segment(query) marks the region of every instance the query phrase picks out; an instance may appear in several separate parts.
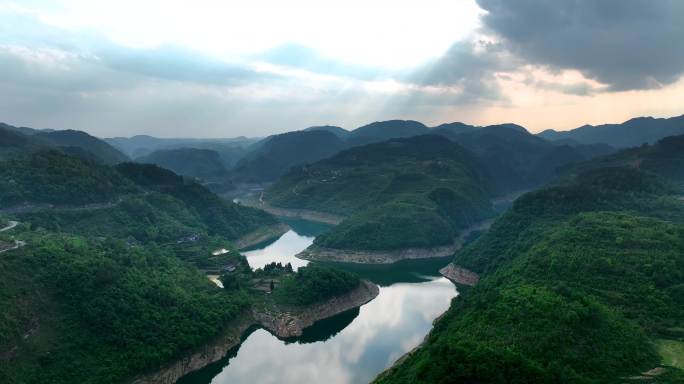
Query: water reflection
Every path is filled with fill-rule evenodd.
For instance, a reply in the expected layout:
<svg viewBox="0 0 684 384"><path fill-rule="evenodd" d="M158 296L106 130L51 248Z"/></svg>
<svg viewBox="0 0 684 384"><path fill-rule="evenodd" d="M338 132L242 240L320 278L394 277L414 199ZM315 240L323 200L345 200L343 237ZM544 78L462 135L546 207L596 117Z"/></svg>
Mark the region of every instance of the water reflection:
<svg viewBox="0 0 684 384"><path fill-rule="evenodd" d="M340 384L369 382L401 356L419 344L430 330L433 319L445 311L456 294L454 286L443 277L421 283L399 283L382 288L377 298L359 309L359 313L351 323L334 336L325 341L310 343L295 343L279 340L263 329L257 330L247 338L229 364L210 380L205 377L187 377L183 384L212 383L216 384L239 383L315 383Z"/></svg>
<svg viewBox="0 0 684 384"><path fill-rule="evenodd" d="M447 279L438 276L438 269L448 263L448 259L407 261L389 266L362 266L354 264L335 264L335 266L351 270L381 286L378 297L364 306L317 323L305 330L304 335L297 339L280 340L263 329L257 329L247 336L242 345L225 359L204 369L186 376L179 383L186 384L263 383L313 383L340 384L369 382L378 374L387 368L397 359L420 343L431 328L433 320L447 309L452 298L457 295L455 287ZM306 265L306 261L295 259L294 255L310 245L318 231L298 233L300 223L295 223L292 230L265 247L244 253L253 269L274 261L284 263L290 262L295 267Z"/></svg>
<svg viewBox="0 0 684 384"><path fill-rule="evenodd" d="M301 220L289 219L282 220L292 228L292 229L280 237L265 244L262 244L255 249L244 251L241 253L246 257L250 267L254 269L261 268L272 262L279 262L283 264L291 263L294 269L307 265L308 261L296 258L295 255L305 249L312 244L315 237L331 227L330 226Z"/></svg>

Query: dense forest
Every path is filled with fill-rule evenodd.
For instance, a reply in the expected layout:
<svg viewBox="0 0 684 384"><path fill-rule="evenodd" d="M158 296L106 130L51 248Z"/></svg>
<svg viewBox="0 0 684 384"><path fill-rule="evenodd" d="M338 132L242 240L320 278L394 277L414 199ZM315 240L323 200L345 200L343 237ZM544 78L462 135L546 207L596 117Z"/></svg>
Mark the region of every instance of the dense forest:
<svg viewBox="0 0 684 384"><path fill-rule="evenodd" d="M238 237L248 232L277 222L270 214L222 200L205 188L170 171L153 165L126 163L113 167L52 151L4 162L2 180L22 192L2 202L21 202L24 209L10 215L22 221L20 225L0 237L1 244L20 239L25 245L0 256L0 307L6 309L0 316L0 383L119 383L147 370L153 369L198 347L230 328L237 317L249 312L254 305L264 302L264 292L258 289L259 272L252 272L245 259L231 244ZM360 279L348 273L326 268L308 267L278 276L279 284L275 298L286 305L308 305L346 292L358 286ZM237 270L223 273L227 283L232 272L236 276L247 275L244 284L221 289L212 283L201 269L225 271L226 266L238 266ZM36 203L61 204L54 208ZM212 251L222 248L227 250L218 254ZM0 224L8 224L3 215Z"/></svg>
<svg viewBox="0 0 684 384"><path fill-rule="evenodd" d="M620 382L621 378L638 375L661 365L659 347L666 340L683 341L684 312L681 301L684 277L684 205L678 199L673 186L653 175L627 168L601 168L581 174L560 184L528 194L517 201L512 209L497 221L488 233L456 256L454 263L481 273L480 283L455 300L447 314L438 321L423 347L378 378L377 383L452 382L523 383L589 383ZM682 382L684 372L672 368L657 378L660 383Z"/></svg>
<svg viewBox="0 0 684 384"><path fill-rule="evenodd" d="M400 139L354 148L317 163L295 168L265 193L266 200L275 206L309 209L348 216L341 224L316 239L316 245L341 249L390 249L450 244L460 230L491 215L491 207L487 198L489 178L481 169L476 158L457 144L438 136L427 135L404 139Z"/></svg>

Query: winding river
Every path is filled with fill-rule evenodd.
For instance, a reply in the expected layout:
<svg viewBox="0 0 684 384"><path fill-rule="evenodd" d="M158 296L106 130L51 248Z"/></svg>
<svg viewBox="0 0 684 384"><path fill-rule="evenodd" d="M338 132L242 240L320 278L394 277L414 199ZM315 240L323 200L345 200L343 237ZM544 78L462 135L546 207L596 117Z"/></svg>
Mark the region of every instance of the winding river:
<svg viewBox="0 0 684 384"><path fill-rule="evenodd" d="M402 355L419 345L431 328L433 320L446 310L457 291L452 283L438 274L439 269L448 263L449 259L431 259L397 263L389 266L368 266L341 264L335 265L355 272L380 286L380 294L372 301L361 307L321 321L306 329L300 339L280 340L263 329L254 328L245 335L243 343L222 360L182 378L179 384L276 383L322 383L331 384L366 383L393 364ZM293 256L309 246L317 234L325 230L326 226L302 221L287 221L292 229L270 244L263 244L243 253L253 269L271 262L291 263L296 269L307 263Z"/></svg>

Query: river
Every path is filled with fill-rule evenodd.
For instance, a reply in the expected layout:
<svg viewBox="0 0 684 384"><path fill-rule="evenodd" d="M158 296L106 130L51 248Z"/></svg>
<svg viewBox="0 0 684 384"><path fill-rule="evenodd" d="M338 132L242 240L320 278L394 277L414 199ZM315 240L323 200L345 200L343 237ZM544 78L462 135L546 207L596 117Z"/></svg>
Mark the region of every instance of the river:
<svg viewBox="0 0 684 384"><path fill-rule="evenodd" d="M252 329L245 337L243 343L222 360L181 379L180 384L274 383L283 384L324 383L328 384L367 383L404 354L417 346L431 329L433 320L446 310L457 291L452 283L438 274L438 269L449 263L448 259L405 261L389 266L368 266L341 264L335 266L353 271L380 286L380 292L377 298L361 307L321 321L306 329L300 339L280 340L263 329ZM287 221L293 229L274 241L243 252L252 268L259 268L273 261L292 264L295 269L309 263L293 256L312 243L316 235L325 230L327 226L301 221Z"/></svg>

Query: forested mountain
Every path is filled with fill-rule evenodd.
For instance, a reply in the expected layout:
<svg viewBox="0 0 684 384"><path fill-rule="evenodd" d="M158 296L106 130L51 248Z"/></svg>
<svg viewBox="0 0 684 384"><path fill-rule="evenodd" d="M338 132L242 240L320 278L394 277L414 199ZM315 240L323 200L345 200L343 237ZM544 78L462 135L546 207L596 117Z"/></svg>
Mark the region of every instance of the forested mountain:
<svg viewBox="0 0 684 384"><path fill-rule="evenodd" d="M259 182L274 181L293 166L314 162L337 153L345 147L345 142L335 134L324 130L315 130L311 131L299 131L271 136L255 144L254 149L241 160L237 164L231 172L231 176L234 180L242 182Z"/></svg>
<svg viewBox="0 0 684 384"><path fill-rule="evenodd" d="M274 206L289 208L307 209L348 216L340 225L316 239L316 244L331 248L354 249L392 249L405 247L450 244L459 231L491 214L488 198L490 180L475 157L456 143L435 135L427 135L403 139L396 139L346 150L328 159L309 165L294 168L266 192L265 199Z"/></svg>
<svg viewBox="0 0 684 384"><path fill-rule="evenodd" d="M644 144L651 144L667 136L680 135L684 134L684 115L676 117L668 118L641 117L632 119L620 124L606 124L595 126L587 125L568 131L561 131L547 130L539 134L539 136L549 140L556 140L567 139L584 144L590 144L603 143L622 148L637 146Z"/></svg>
<svg viewBox="0 0 684 384"><path fill-rule="evenodd" d="M231 243L240 236L276 222L273 217L263 212L224 201L200 185L155 165L124 163L112 167L51 150L0 163L0 208L21 222L11 229L12 235L0 234L0 245L15 240L16 248L0 249L0 360L0 382L9 384L70 383L129 383L138 375L158 369L220 337L225 342L237 342L247 326L257 321L255 311L298 311L357 289L362 283L355 274L316 266L301 268L296 272L280 266L252 271L246 260ZM198 269L225 270L229 265L233 273L223 275L224 289L219 289ZM266 277L279 286L268 296L254 286ZM7 203L25 202L18 211L7 210ZM58 206L45 206L37 203L66 204ZM224 248L225 252L212 252Z"/></svg>
<svg viewBox="0 0 684 384"><path fill-rule="evenodd" d="M36 152L20 159L14 159L1 162L0 173L0 205L4 208L15 205L28 204L77 205L110 202L127 194L134 193L139 190L133 183L108 166L100 164L54 150Z"/></svg>
<svg viewBox="0 0 684 384"><path fill-rule="evenodd" d="M195 138L160 138L147 135L138 135L130 137L124 137L106 138L104 140L132 158L144 156L161 149L186 148L211 149L221 153L223 148L245 148L258 141L258 139L242 137L230 138L203 139Z"/></svg>
<svg viewBox="0 0 684 384"><path fill-rule="evenodd" d="M128 158L109 144L82 131L68 130L40 130L24 127L17 127L0 123L0 160L28 154L36 151L50 148L97 161L107 164L116 164L127 160Z"/></svg>
<svg viewBox="0 0 684 384"><path fill-rule="evenodd" d="M571 163L585 160L598 155L602 155L612 152L611 147L601 146L583 146L557 145L533 135L522 127L512 124L495 125L483 127L474 127L459 123L435 127L432 132L449 138L475 153L481 160L495 180L497 191L503 194L513 191L535 187L550 181L556 176L556 168Z"/></svg>
<svg viewBox="0 0 684 384"><path fill-rule="evenodd" d="M326 125L324 126L315 126L304 129L304 131L310 132L311 131L326 131L334 134L339 137L339 138L344 139L350 134L350 132L340 127L334 126Z"/></svg>
<svg viewBox="0 0 684 384"><path fill-rule="evenodd" d="M612 155L598 158L572 166L567 167L568 171L577 173L583 170L612 166L630 167L651 173L657 174L669 179L684 187L684 135L663 138L653 145L645 145L620 151Z"/></svg>
<svg viewBox="0 0 684 384"><path fill-rule="evenodd" d="M106 142L81 131L69 130L59 130L61 131L41 132L37 132L34 136L47 142L55 146L68 147L75 147L80 148L93 155L107 164L115 164L126 161L129 158Z"/></svg>
<svg viewBox="0 0 684 384"><path fill-rule="evenodd" d="M141 163L155 164L161 167L169 169L181 175L203 179L212 179L226 177L228 172L218 152L207 149L183 148L173 149L157 150L148 155L136 158L135 161Z"/></svg>
<svg viewBox="0 0 684 384"><path fill-rule="evenodd" d="M264 212L225 201L200 185L154 165L123 163L114 168L58 152L37 152L27 158L0 162L0 205L4 210L16 211L26 220L54 231L64 231L80 235L113 237L162 242L175 241L185 236L196 234L218 235L230 240L234 240L263 226L275 224L275 219Z"/></svg>
<svg viewBox="0 0 684 384"><path fill-rule="evenodd" d="M357 128L350 132L347 138L347 143L349 147L362 145L389 140L390 139L415 136L429 133L429 129L423 124L419 122L410 120L391 120L376 122Z"/></svg>
<svg viewBox="0 0 684 384"><path fill-rule="evenodd" d="M512 210L497 220L487 234L455 256L454 264L481 273L480 282L453 301L450 310L436 323L433 331L421 347L377 379L376 383L453 382L513 383L618 383L660 366L666 344L683 340L684 309L684 205L671 185L654 175L631 168L595 168L556 185L526 195L516 201ZM677 383L684 381L684 371L666 367L652 382Z"/></svg>

